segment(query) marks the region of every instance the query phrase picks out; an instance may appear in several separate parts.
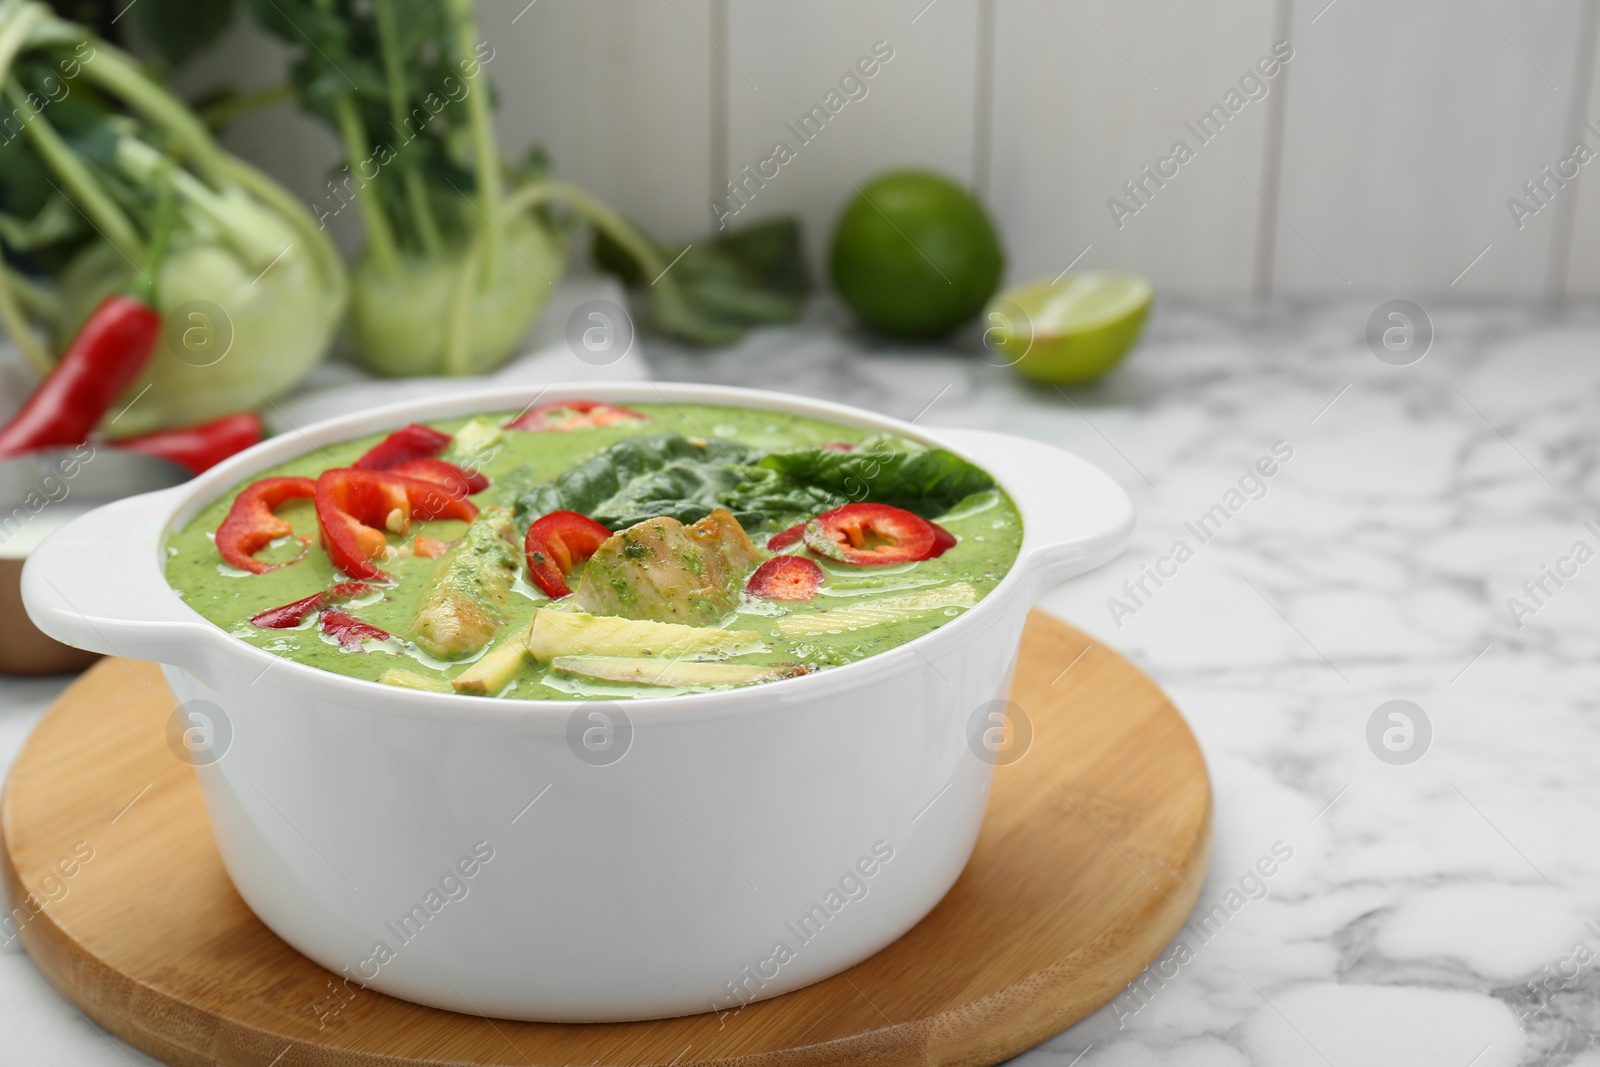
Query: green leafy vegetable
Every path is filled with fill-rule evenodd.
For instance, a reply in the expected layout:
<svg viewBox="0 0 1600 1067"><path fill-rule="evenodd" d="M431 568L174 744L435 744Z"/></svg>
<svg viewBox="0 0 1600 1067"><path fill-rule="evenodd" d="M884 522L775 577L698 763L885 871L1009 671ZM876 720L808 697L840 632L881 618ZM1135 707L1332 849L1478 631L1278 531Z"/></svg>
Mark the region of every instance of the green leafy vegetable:
<svg viewBox="0 0 1600 1067"><path fill-rule="evenodd" d="M128 10L138 29L141 41L148 42L171 66L178 67L215 41L232 22L235 12L235 0L139 0L137 6L120 8L119 12Z"/></svg>
<svg viewBox="0 0 1600 1067"><path fill-rule="evenodd" d="M805 266L798 222L789 218L764 222L711 241L658 251L662 259L673 263L670 274L675 286L666 299L652 295L652 323L661 331L685 340L708 345L725 344L737 339L745 327L798 320L811 287ZM620 246L603 234L594 242L595 263L636 289L651 281Z"/></svg>
<svg viewBox="0 0 1600 1067"><path fill-rule="evenodd" d="M746 529L780 528L852 501L886 502L934 518L968 496L994 486L988 474L945 450L924 448L898 438L875 438L858 451L845 453L811 448L770 454L738 442L712 438L702 443L672 432L637 436L612 444L548 482L527 489L525 478L514 484L516 520L521 529L540 516L556 510L576 510L615 531L652 517L669 516L690 524L719 507L729 509Z"/></svg>
<svg viewBox="0 0 1600 1067"><path fill-rule="evenodd" d="M350 206L359 216L368 241L353 269L351 336L365 364L381 374L479 374L504 363L547 302L566 265L566 234L584 222L594 226L647 286L651 322L659 329L698 343L726 343L751 323L794 318L793 263L784 262L781 235L755 238L728 250L709 250L690 265L672 263L655 242L581 188L547 180L541 156L516 169L506 165L495 139L488 69L497 57L494 45L480 37L472 0L246 0L257 22L288 45L294 57L291 80L299 105L328 124L339 140L346 160L316 211L322 221ZM751 286L764 277L783 294L762 300Z"/></svg>
<svg viewBox="0 0 1600 1067"><path fill-rule="evenodd" d="M968 496L994 487L994 480L986 472L947 450L923 448L895 438L877 437L850 453L813 448L770 454L758 465L777 472L783 479L838 494L851 500L878 502L903 508L927 518L937 517Z"/></svg>
<svg viewBox="0 0 1600 1067"><path fill-rule="evenodd" d="M555 510L577 511L614 530L653 517L668 515L686 523L696 521L720 505L721 497L740 483L744 467L758 459L763 453L736 442L711 439L702 446L675 432L637 436L617 442L521 497L516 504L516 521L523 528L539 516Z"/></svg>

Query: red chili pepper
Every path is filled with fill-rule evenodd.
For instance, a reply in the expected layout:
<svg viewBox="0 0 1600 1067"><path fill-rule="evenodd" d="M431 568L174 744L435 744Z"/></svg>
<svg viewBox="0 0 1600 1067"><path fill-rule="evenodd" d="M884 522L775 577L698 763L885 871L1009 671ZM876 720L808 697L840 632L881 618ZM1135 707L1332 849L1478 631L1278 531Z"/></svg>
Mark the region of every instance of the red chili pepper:
<svg viewBox="0 0 1600 1067"><path fill-rule="evenodd" d="M386 470L416 459L431 458L440 455L451 442L451 436L423 424L413 423L395 430L356 460L353 466L359 469Z"/></svg>
<svg viewBox="0 0 1600 1067"><path fill-rule="evenodd" d="M779 556L766 561L759 566L748 581L746 591L754 596L775 600L802 601L812 599L825 578L825 574L817 563L807 558L795 556Z"/></svg>
<svg viewBox="0 0 1600 1067"><path fill-rule="evenodd" d="M322 613L320 624L322 630L337 639L340 645L346 648L360 648L365 640L388 640L393 636L382 629L363 622L343 611L332 610Z"/></svg>
<svg viewBox="0 0 1600 1067"><path fill-rule="evenodd" d="M531 408L506 424L501 428L529 431L563 431L603 427L626 421L640 422L648 421L648 417L638 411L604 402L589 400L569 400L549 403ZM558 412L568 412L564 418L551 418Z"/></svg>
<svg viewBox="0 0 1600 1067"><path fill-rule="evenodd" d="M807 546L818 555L856 565L883 565L927 559L938 539L933 525L915 514L889 505L872 503L851 503L824 513L808 523L804 536Z"/></svg>
<svg viewBox="0 0 1600 1067"><path fill-rule="evenodd" d="M54 446L76 445L84 442L100 419L145 366L161 333L161 318L148 302L128 294L114 294L103 300L87 319L54 368L30 396L16 416L0 432L0 457Z"/></svg>
<svg viewBox="0 0 1600 1067"><path fill-rule="evenodd" d="M346 582L336 584L327 589L300 600L269 609L251 617L249 621L258 628L269 629L293 628L302 624L308 616L332 606L373 591L373 586L359 582Z"/></svg>
<svg viewBox="0 0 1600 1067"><path fill-rule="evenodd" d="M487 489L491 483L489 479L478 471L464 469L441 459L423 458L408 461L389 468L391 473L440 485L461 496L473 495Z"/></svg>
<svg viewBox="0 0 1600 1067"><path fill-rule="evenodd" d="M806 523L802 522L788 528L772 536L768 541L766 546L769 550L778 551L786 548L800 541L804 537Z"/></svg>
<svg viewBox="0 0 1600 1067"><path fill-rule="evenodd" d="M822 450L841 452L852 452L856 448L853 444L842 442L831 442L817 446Z"/></svg>
<svg viewBox="0 0 1600 1067"><path fill-rule="evenodd" d="M263 424L259 415L251 412L240 412L194 426L159 431L114 441L115 447L168 460L198 474L263 439Z"/></svg>
<svg viewBox="0 0 1600 1067"><path fill-rule="evenodd" d="M559 599L572 593L565 579L576 565L589 559L603 542L612 535L610 530L591 519L573 511L556 511L543 516L530 525L525 541L526 560L531 580L553 599Z"/></svg>
<svg viewBox="0 0 1600 1067"><path fill-rule="evenodd" d="M275 508L293 499L311 498L314 494L316 483L305 477L273 477L252 483L238 494L216 533L215 542L219 553L226 562L239 569L261 574L304 559L305 549L294 560L278 564L266 564L255 559L254 555L273 540L293 533L291 524L273 513ZM301 542L309 547L309 538L301 537Z"/></svg>
<svg viewBox="0 0 1600 1067"><path fill-rule="evenodd" d="M342 468L322 472L315 484L315 501L322 542L332 564L355 579L387 580L387 576L370 561L383 555L388 545L384 530L399 526L394 532L403 532L411 519L460 519L469 521L478 514L477 506L436 484L382 471ZM392 524L392 515L399 514L399 524Z"/></svg>

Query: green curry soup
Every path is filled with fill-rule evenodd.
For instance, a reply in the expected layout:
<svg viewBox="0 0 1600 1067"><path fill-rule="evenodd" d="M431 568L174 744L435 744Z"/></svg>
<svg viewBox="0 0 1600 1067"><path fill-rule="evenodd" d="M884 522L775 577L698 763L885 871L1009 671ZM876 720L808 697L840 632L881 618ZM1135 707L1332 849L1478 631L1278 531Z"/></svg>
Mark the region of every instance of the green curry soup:
<svg viewBox="0 0 1600 1067"><path fill-rule="evenodd" d="M487 477L491 485L467 498L479 509L476 519L406 519L398 510L358 528L382 577L362 579L334 566L313 498L292 498L270 509L293 529L242 560L276 567L254 574L223 561L217 533L240 491L270 476L311 478L352 465L386 434L326 446L262 473L209 504L166 540L166 578L188 605L233 636L288 659L349 676L417 688L531 699L619 698L703 691L828 669L901 645L948 623L997 586L1018 555L1023 523L1013 503L985 473L942 450L844 425L786 414L721 406L641 404L625 411L645 417L592 426L586 417L536 430L501 428L515 413L428 423L452 438L438 458ZM555 511L581 513L566 521L615 535L562 557L575 540L525 547L530 524ZM358 579L369 584L283 628L263 628L252 617ZM949 548L922 553L929 524ZM564 580L574 592L552 599L544 584ZM900 549L932 557L897 560Z"/></svg>

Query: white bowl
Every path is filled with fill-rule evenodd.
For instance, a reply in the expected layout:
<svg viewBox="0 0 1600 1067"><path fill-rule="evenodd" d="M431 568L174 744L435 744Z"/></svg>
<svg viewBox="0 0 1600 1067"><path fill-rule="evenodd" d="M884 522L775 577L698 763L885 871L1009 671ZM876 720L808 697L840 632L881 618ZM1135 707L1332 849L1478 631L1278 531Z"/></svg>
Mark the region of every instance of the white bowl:
<svg viewBox="0 0 1600 1067"><path fill-rule="evenodd" d="M1031 440L983 431L933 431L840 405L751 390L680 384L573 384L543 390L482 390L364 412L270 439L181 486L116 502L76 519L33 552L22 577L25 606L40 630L75 647L160 662L180 706L169 735L198 772L217 844L234 886L264 923L302 953L342 976L344 987L307 1012L336 1012L360 985L436 1007L509 1018L562 1022L634 1020L720 1009L792 990L844 970L901 936L940 900L968 861L984 812L994 762L983 742L992 702L1007 697L1024 618L1041 589L1110 560L1125 544L1135 518L1130 499L1112 479L1079 457ZM187 607L162 577L165 539L206 504L247 476L320 446L419 421L517 409L539 397L733 405L788 412L902 435L959 453L991 472L1021 510L1025 534L1014 569L973 609L909 644L817 674L742 689L609 703L497 699L413 691L350 678L276 657L221 630Z"/></svg>

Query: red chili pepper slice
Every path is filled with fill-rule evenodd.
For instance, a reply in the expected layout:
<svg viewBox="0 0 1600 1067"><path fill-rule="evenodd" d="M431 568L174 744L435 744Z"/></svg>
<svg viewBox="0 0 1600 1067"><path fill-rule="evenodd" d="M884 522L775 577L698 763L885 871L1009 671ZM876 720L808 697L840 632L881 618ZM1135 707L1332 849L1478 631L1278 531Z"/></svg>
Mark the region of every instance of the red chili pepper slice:
<svg viewBox="0 0 1600 1067"><path fill-rule="evenodd" d="M530 408L501 428L529 431L564 431L603 427L623 422L648 422L648 417L638 411L604 402L589 400L569 400L549 403ZM560 417L553 417L563 412L567 413Z"/></svg>
<svg viewBox="0 0 1600 1067"><path fill-rule="evenodd" d="M766 548L773 551L779 551L799 542L804 536L806 525L804 521L773 535L767 542Z"/></svg>
<svg viewBox="0 0 1600 1067"><path fill-rule="evenodd" d="M159 431L114 441L115 447L168 460L197 474L264 439L263 424L260 416L252 412L241 412L193 426Z"/></svg>
<svg viewBox="0 0 1600 1067"><path fill-rule="evenodd" d="M334 605L373 591L373 586L359 582L346 582L336 584L327 589L300 600L266 610L250 618L250 622L258 628L269 629L287 629L301 625L308 616Z"/></svg>
<svg viewBox="0 0 1600 1067"><path fill-rule="evenodd" d="M817 563L807 558L795 556L779 556L766 561L757 568L747 583L746 590L751 595L768 599L791 601L804 601L812 599L826 576Z"/></svg>
<svg viewBox="0 0 1600 1067"><path fill-rule="evenodd" d="M945 528L935 523L929 523L933 528L935 535L934 544L925 558L936 558L940 556L958 543L957 538Z"/></svg>
<svg viewBox="0 0 1600 1067"><path fill-rule="evenodd" d="M395 430L356 460L353 466L358 469L387 470L413 460L436 457L442 453L452 440L451 436L420 423L413 423Z"/></svg>
<svg viewBox="0 0 1600 1067"><path fill-rule="evenodd" d="M148 302L128 294L113 294L100 303L85 321L64 354L10 422L0 429L0 457L54 446L75 445L83 443L100 419L145 366L161 333L161 318Z"/></svg>
<svg viewBox="0 0 1600 1067"><path fill-rule="evenodd" d="M831 442L817 446L822 450L841 452L851 452L855 450L855 445L845 442Z"/></svg>
<svg viewBox="0 0 1600 1067"><path fill-rule="evenodd" d="M342 468L322 472L315 484L316 509L324 548L333 564L349 576L360 579L387 580L387 575L370 561L383 555L387 547L385 530L391 528L391 517L399 512L400 533L412 519L473 519L479 511L475 505L438 485L384 471Z"/></svg>
<svg viewBox="0 0 1600 1067"><path fill-rule="evenodd" d="M320 626L323 631L336 638L340 645L346 648L360 648L365 640L388 640L393 636L382 629L363 622L343 611L332 610L323 612L320 621Z"/></svg>
<svg viewBox="0 0 1600 1067"><path fill-rule="evenodd" d="M408 461L390 468L391 473L430 482L445 487L456 495L464 496L473 495L487 489L491 483L487 477L475 470L470 471L443 460L434 458L422 458Z"/></svg>
<svg viewBox="0 0 1600 1067"><path fill-rule="evenodd" d="M291 524L274 513L275 508L293 499L309 498L315 495L316 483L309 478L291 477L273 477L252 483L238 494L216 533L215 542L219 553L227 564L259 575L300 560L306 552L287 563L267 564L255 559L253 555L273 540L293 533ZM308 546L310 538L300 538Z"/></svg>
<svg viewBox="0 0 1600 1067"><path fill-rule="evenodd" d="M852 503L833 509L818 516L807 524L804 539L808 547L819 555L857 565L885 565L926 559L934 548L937 538L933 524L911 512L885 504L867 503Z"/></svg>
<svg viewBox="0 0 1600 1067"><path fill-rule="evenodd" d="M525 541L525 552L530 579L553 599L559 599L572 593L565 579L576 565L589 559L603 542L612 535L610 530L591 519L573 511L556 511L543 516L530 525Z"/></svg>

